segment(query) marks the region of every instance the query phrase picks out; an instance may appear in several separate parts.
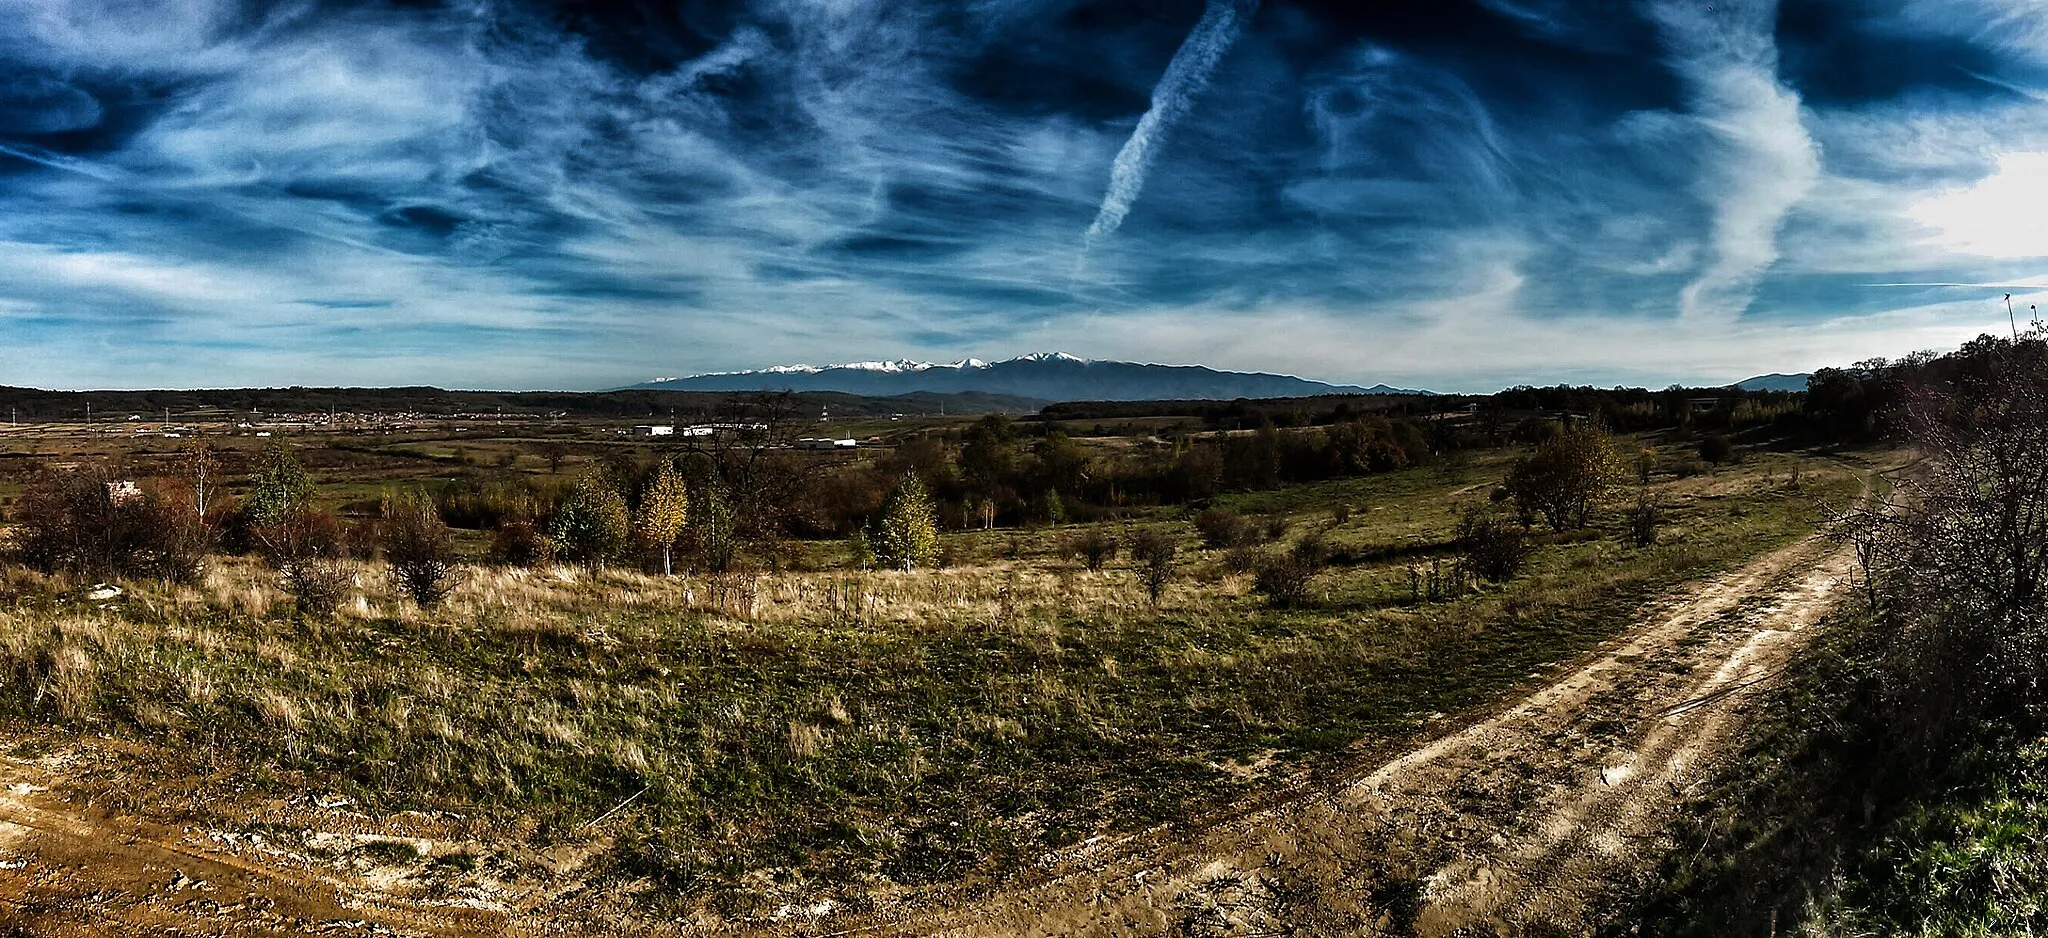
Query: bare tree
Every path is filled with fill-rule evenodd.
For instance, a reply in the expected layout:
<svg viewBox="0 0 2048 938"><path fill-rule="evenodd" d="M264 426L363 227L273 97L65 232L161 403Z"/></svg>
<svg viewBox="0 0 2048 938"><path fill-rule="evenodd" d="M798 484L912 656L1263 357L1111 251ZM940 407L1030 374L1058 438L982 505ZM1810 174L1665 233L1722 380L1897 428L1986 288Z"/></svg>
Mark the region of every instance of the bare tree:
<svg viewBox="0 0 2048 938"><path fill-rule="evenodd" d="M2048 343L2036 333L2001 349L1990 374L1919 388L1908 395L1906 421L1925 461L1892 492L1838 518L1837 532L1855 543L1865 573L1866 601L1887 630L1894 688L1922 725L1938 727L1970 714L1988 715L2048 707L2042 663L2048 656L2048 502Z"/></svg>
<svg viewBox="0 0 2048 938"><path fill-rule="evenodd" d="M220 473L219 449L211 443L199 441L186 448L180 458L181 468L191 487L196 515L203 517L207 514L210 493Z"/></svg>
<svg viewBox="0 0 2048 938"><path fill-rule="evenodd" d="M685 438L682 453L687 464L693 460L709 478L690 477L693 489L710 484L721 489L733 515L734 535L741 541L755 544L779 538L805 484L826 463L793 450L804 425L796 395L788 391L729 395L699 414L711 433Z"/></svg>

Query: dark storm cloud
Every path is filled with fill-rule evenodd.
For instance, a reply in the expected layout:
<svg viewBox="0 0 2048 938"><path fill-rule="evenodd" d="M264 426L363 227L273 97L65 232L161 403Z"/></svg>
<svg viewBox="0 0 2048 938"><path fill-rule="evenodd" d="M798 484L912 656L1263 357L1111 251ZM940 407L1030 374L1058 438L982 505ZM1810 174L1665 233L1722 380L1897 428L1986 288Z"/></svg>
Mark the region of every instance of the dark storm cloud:
<svg viewBox="0 0 2048 938"><path fill-rule="evenodd" d="M1726 379L1950 342L1977 326L1983 290L1870 286L1890 282L2039 282L2048 246L2025 225L1979 220L1994 208L2048 210L2030 155L2048 151L2047 15L1986 0L1392 0L1210 0L1149 4L1038 0L555 3L479 0L439 3L0 0L0 330L20 349L0 383L135 385L256 382L594 386L665 373L824 359L993 357L1043 348L1458 388L1590 373L1614 380Z"/></svg>

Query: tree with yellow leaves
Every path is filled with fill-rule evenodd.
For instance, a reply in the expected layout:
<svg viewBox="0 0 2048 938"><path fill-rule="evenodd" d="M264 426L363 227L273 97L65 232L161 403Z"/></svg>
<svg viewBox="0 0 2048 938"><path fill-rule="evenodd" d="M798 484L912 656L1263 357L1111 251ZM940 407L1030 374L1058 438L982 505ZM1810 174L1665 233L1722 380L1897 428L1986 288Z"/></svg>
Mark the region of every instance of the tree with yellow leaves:
<svg viewBox="0 0 2048 938"><path fill-rule="evenodd" d="M686 483L671 461L663 460L644 487L634 527L643 543L660 547L664 576L673 576L672 557L674 544L680 537L687 522L688 497Z"/></svg>

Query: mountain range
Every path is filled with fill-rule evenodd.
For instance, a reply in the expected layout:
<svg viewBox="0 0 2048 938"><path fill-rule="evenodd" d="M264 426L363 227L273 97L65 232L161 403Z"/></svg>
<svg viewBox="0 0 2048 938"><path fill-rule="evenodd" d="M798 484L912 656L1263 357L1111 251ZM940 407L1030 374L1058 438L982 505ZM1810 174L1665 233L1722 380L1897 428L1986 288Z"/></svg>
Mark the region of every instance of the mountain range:
<svg viewBox="0 0 2048 938"><path fill-rule="evenodd" d="M1426 391L1377 385L1370 387L1341 386L1285 375L1223 371L1199 365L1172 365L1085 359L1056 351L991 362L972 359L950 363L910 361L868 361L829 365L785 365L755 370L657 379L631 386L635 389L698 391L833 391L874 396L887 396L921 392L1002 394L1055 402L1078 401L1212 400L1366 394L1432 394Z"/></svg>

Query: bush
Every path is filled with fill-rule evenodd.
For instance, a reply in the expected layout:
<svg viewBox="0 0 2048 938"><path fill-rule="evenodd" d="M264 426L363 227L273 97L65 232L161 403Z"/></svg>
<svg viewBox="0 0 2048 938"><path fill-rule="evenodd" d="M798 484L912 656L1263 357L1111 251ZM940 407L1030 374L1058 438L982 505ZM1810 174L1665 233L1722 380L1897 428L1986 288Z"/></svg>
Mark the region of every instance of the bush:
<svg viewBox="0 0 2048 938"><path fill-rule="evenodd" d="M538 525L529 520L517 519L502 523L493 533L490 556L493 561L512 566L533 567L553 562L553 543Z"/></svg>
<svg viewBox="0 0 2048 938"><path fill-rule="evenodd" d="M629 516L625 501L616 488L601 475L591 474L581 479L556 513L550 531L556 555L594 569L600 568L618 556L628 544Z"/></svg>
<svg viewBox="0 0 2048 938"><path fill-rule="evenodd" d="M340 521L331 513L303 505L276 523L251 526L250 533L257 548L270 563L282 570L297 560L308 557L337 558L345 554L346 534Z"/></svg>
<svg viewBox="0 0 2048 938"><path fill-rule="evenodd" d="M282 569L282 586L293 597L296 607L302 614L321 616L331 615L339 606L353 582L353 576L338 562L325 556L310 555L290 560Z"/></svg>
<svg viewBox="0 0 2048 938"><path fill-rule="evenodd" d="M452 537L432 501L422 493L410 492L386 498L384 505L381 543L395 581L420 607L429 607L438 603L453 589L456 569Z"/></svg>
<svg viewBox="0 0 2048 938"><path fill-rule="evenodd" d="M1316 552L1297 549L1264 558L1258 563L1255 573L1255 588L1266 595L1268 604L1280 609L1297 608L1306 605L1310 585L1313 579L1323 569Z"/></svg>
<svg viewBox="0 0 2048 938"><path fill-rule="evenodd" d="M1319 568L1329 565L1332 551L1323 533L1319 531L1310 533L1301 538L1291 549L1292 554Z"/></svg>
<svg viewBox="0 0 2048 938"><path fill-rule="evenodd" d="M1287 533L1291 526L1291 520L1283 515L1274 515L1267 518L1264 524L1264 531L1266 539L1270 541L1276 541L1282 539Z"/></svg>
<svg viewBox="0 0 2048 938"><path fill-rule="evenodd" d="M1253 523L1235 512L1218 508L1211 508L1198 513L1193 520L1205 547L1212 549L1227 549L1251 545L1257 541L1256 527Z"/></svg>
<svg viewBox="0 0 2048 938"><path fill-rule="evenodd" d="M1262 556L1256 547L1244 545L1231 548L1224 552L1223 567L1230 572L1240 574L1250 572L1257 568Z"/></svg>
<svg viewBox="0 0 2048 938"><path fill-rule="evenodd" d="M569 486L554 480L538 482L523 477L503 480L456 479L433 489L433 500L443 520L452 526L475 530L497 529L512 521L550 517L572 490Z"/></svg>
<svg viewBox="0 0 2048 938"><path fill-rule="evenodd" d="M1477 576L1492 582L1506 582L1520 572L1526 560L1528 547L1524 530L1491 511L1475 508L1466 512L1459 520L1456 545L1466 567Z"/></svg>
<svg viewBox="0 0 2048 938"><path fill-rule="evenodd" d="M904 570L931 566L936 562L938 550L938 528L933 506L924 486L915 474L907 474L897 486L869 532L867 542L878 566Z"/></svg>
<svg viewBox="0 0 2048 938"><path fill-rule="evenodd" d="M1526 524L1540 514L1557 533L1587 525L1592 508L1611 483L1615 474L1611 440L1605 432L1583 427L1562 431L1540 442L1531 454L1515 459L1504 483Z"/></svg>
<svg viewBox="0 0 2048 938"><path fill-rule="evenodd" d="M214 542L212 529L197 512L159 486L135 487L101 470L46 474L32 482L15 507L14 553L22 562L45 572L69 571L91 577L144 576L179 582L196 579Z"/></svg>
<svg viewBox="0 0 2048 938"><path fill-rule="evenodd" d="M1068 539L1067 552L1078 559L1089 571L1098 571L1115 558L1119 544L1115 535L1097 528L1091 528Z"/></svg>
<svg viewBox="0 0 2048 938"><path fill-rule="evenodd" d="M1733 445L1727 437L1717 434L1705 437L1700 443L1698 452L1701 460L1716 466L1733 461L1735 456Z"/></svg>
<svg viewBox="0 0 2048 938"><path fill-rule="evenodd" d="M1144 586L1152 603L1157 606L1173 571L1177 546L1170 536L1156 529L1143 529L1131 536L1128 542L1130 556L1137 569L1140 581Z"/></svg>
<svg viewBox="0 0 2048 938"><path fill-rule="evenodd" d="M1661 508L1646 500L1639 500L1636 505L1629 509L1627 516L1629 542L1638 548L1646 548L1652 546L1656 541L1662 520Z"/></svg>
<svg viewBox="0 0 2048 938"><path fill-rule="evenodd" d="M692 554L699 566L707 572L720 573L733 569L741 543L741 530L728 490L716 482L705 485L699 490L692 508L692 516L685 530Z"/></svg>

